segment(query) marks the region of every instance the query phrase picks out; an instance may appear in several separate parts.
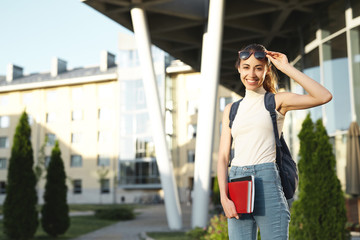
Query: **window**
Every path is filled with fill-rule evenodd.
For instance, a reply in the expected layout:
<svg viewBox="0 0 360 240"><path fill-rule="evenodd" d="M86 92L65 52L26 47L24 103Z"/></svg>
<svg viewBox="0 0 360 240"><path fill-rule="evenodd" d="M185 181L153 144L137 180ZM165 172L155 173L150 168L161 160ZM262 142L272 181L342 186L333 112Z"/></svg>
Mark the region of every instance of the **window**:
<svg viewBox="0 0 360 240"><path fill-rule="evenodd" d="M319 50L320 49L316 48L304 56L304 67L303 72L310 77L316 81L320 83L320 71L319 54ZM311 113L311 117L316 120L320 118L322 118L322 106L318 106L316 107L308 109ZM294 91L300 94L304 94L304 90L303 89L300 85L296 85L298 89ZM295 110L296 114L300 114L300 112L296 111Z"/></svg>
<svg viewBox="0 0 360 240"><path fill-rule="evenodd" d="M111 132L107 131L99 131L98 134L98 142L101 143L106 143L110 142L111 134Z"/></svg>
<svg viewBox="0 0 360 240"><path fill-rule="evenodd" d="M197 126L196 124L189 124L188 127L188 139L191 139L196 138L196 134Z"/></svg>
<svg viewBox="0 0 360 240"><path fill-rule="evenodd" d="M106 155L98 155L97 164L97 166L109 166L110 164L110 157Z"/></svg>
<svg viewBox="0 0 360 240"><path fill-rule="evenodd" d="M54 113L47 113L46 116L46 121L47 123L51 123L55 122L56 116L56 114Z"/></svg>
<svg viewBox="0 0 360 240"><path fill-rule="evenodd" d="M136 114L135 119L136 117L136 133L138 134L142 134L147 132L150 128L150 123L149 114L147 112L144 112Z"/></svg>
<svg viewBox="0 0 360 240"><path fill-rule="evenodd" d="M0 116L0 128L5 128L9 127L10 123L10 119L9 116Z"/></svg>
<svg viewBox="0 0 360 240"><path fill-rule="evenodd" d="M141 110L146 109L146 100L144 97L144 87L141 79L136 79L138 80L125 81L122 83L122 87L121 88L123 89L122 96L121 94L124 110Z"/></svg>
<svg viewBox="0 0 360 240"><path fill-rule="evenodd" d="M8 137L0 137L0 148L8 148L9 146L9 144Z"/></svg>
<svg viewBox="0 0 360 240"><path fill-rule="evenodd" d="M188 157L186 158L188 159L187 162L190 163L194 163L195 161L195 150L188 150L187 153Z"/></svg>
<svg viewBox="0 0 360 240"><path fill-rule="evenodd" d="M3 106L7 106L9 103L9 96L1 96L0 99L0 105Z"/></svg>
<svg viewBox="0 0 360 240"><path fill-rule="evenodd" d="M30 126L34 123L34 120L33 115L32 117L29 113L28 115L28 122Z"/></svg>
<svg viewBox="0 0 360 240"><path fill-rule="evenodd" d="M233 100L233 98L231 97L221 97L220 100L219 105L221 113L222 112L223 112L227 104L231 103Z"/></svg>
<svg viewBox="0 0 360 240"><path fill-rule="evenodd" d="M81 142L82 134L79 132L75 133L72 133L71 136L71 142L74 143L79 143Z"/></svg>
<svg viewBox="0 0 360 240"><path fill-rule="evenodd" d="M0 158L0 169L6 169L7 168L6 164L7 162L6 158Z"/></svg>
<svg viewBox="0 0 360 240"><path fill-rule="evenodd" d="M33 99L33 94L28 92L29 93L24 93L22 97L23 97L23 104L26 105L30 105L32 103Z"/></svg>
<svg viewBox="0 0 360 240"><path fill-rule="evenodd" d="M81 110L73 110L72 113L72 119L73 121L82 120L83 118L83 111Z"/></svg>
<svg viewBox="0 0 360 240"><path fill-rule="evenodd" d="M82 180L78 179L74 179L73 182L73 193L76 194L81 194L82 192Z"/></svg>
<svg viewBox="0 0 360 240"><path fill-rule="evenodd" d="M0 181L0 194L6 194L6 182L4 181Z"/></svg>
<svg viewBox="0 0 360 240"><path fill-rule="evenodd" d="M113 87L110 85L100 85L98 88L98 93L99 98L103 99L110 98L113 96Z"/></svg>
<svg viewBox="0 0 360 240"><path fill-rule="evenodd" d="M355 113L358 120L360 119L360 94L358 94L360 89L360 47L359 49L360 43L360 26L358 26L350 30L351 45L352 57L351 61L352 63L353 79L353 83L354 101L354 108L356 109ZM359 5L358 3L359 9L359 15L360 13L360 3L358 0ZM335 100L335 98L332 99Z"/></svg>
<svg viewBox="0 0 360 240"><path fill-rule="evenodd" d="M112 111L110 109L106 108L100 108L98 111L98 116L99 120L103 121L106 120L111 120L112 116Z"/></svg>
<svg viewBox="0 0 360 240"><path fill-rule="evenodd" d="M47 103L48 102L52 102L56 101L57 97L57 91L55 90L49 90L51 91L47 91L46 96Z"/></svg>
<svg viewBox="0 0 360 240"><path fill-rule="evenodd" d="M324 105L327 118L326 127L329 134L333 134L337 130L347 130L351 121L351 109L349 81L347 47L346 34L344 33L323 44L323 54L324 86L333 94L333 100ZM339 79L343 79L340 82Z"/></svg>
<svg viewBox="0 0 360 240"><path fill-rule="evenodd" d="M46 145L49 146L54 146L55 144L56 139L56 135L54 134L49 133L47 134L46 135L47 140Z"/></svg>
<svg viewBox="0 0 360 240"><path fill-rule="evenodd" d="M75 87L77 88L73 88L72 91L72 101L81 101L83 97L83 91L82 87Z"/></svg>
<svg viewBox="0 0 360 240"><path fill-rule="evenodd" d="M137 140L136 138L135 149L135 158L150 158L155 157L155 148L153 140L149 138L138 138Z"/></svg>
<svg viewBox="0 0 360 240"><path fill-rule="evenodd" d="M103 193L110 193L110 180L108 179L101 179L100 184L101 185L100 188L100 192Z"/></svg>
<svg viewBox="0 0 360 240"><path fill-rule="evenodd" d="M70 166L73 167L82 167L82 156L80 155L71 155L71 159Z"/></svg>
<svg viewBox="0 0 360 240"><path fill-rule="evenodd" d="M50 163L51 159L51 157L50 156L45 156L45 166L47 169Z"/></svg>
<svg viewBox="0 0 360 240"><path fill-rule="evenodd" d="M120 184L123 185L138 185L136 184L143 185L150 184L155 185L160 188L161 187L159 174L157 166L155 159L150 160L152 161L120 161Z"/></svg>

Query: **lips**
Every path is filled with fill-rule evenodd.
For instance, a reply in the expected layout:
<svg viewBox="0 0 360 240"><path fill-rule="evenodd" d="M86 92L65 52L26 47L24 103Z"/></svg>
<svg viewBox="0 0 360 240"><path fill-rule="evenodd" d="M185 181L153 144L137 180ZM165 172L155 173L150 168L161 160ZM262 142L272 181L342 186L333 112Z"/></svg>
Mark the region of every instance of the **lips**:
<svg viewBox="0 0 360 240"><path fill-rule="evenodd" d="M256 80L246 79L247 83L251 84L249 85L253 85L257 84L258 80Z"/></svg>

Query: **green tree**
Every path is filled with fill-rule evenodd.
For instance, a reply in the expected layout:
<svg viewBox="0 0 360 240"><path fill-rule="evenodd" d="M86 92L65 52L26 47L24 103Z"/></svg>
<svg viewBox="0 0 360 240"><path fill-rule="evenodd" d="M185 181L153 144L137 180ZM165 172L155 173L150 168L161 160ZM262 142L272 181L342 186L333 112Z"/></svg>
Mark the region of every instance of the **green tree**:
<svg viewBox="0 0 360 240"><path fill-rule="evenodd" d="M31 129L28 122L28 117L25 111L23 112L18 123L14 137L12 146L7 178L7 185L6 196L3 208L4 214L4 234L11 239L29 239L33 237L36 231L38 224L38 213L36 209L37 200L36 185L36 177L33 171L34 160L33 157L33 151L30 138L31 138Z"/></svg>
<svg viewBox="0 0 360 240"><path fill-rule="evenodd" d="M61 157L61 153L58 142L57 140L53 149L52 148L51 159L47 169L46 181L44 197L44 204L41 211L42 215L41 223L43 228L45 232L54 237L65 233L70 226L69 209L67 202L67 195L66 176L63 161Z"/></svg>
<svg viewBox="0 0 360 240"><path fill-rule="evenodd" d="M344 197L339 180L338 179L335 170L336 161L328 136L321 119L317 121L314 127L309 114L303 123L301 132L299 133L300 145L300 149L299 172L300 176L299 185L299 199L294 202L292 210L292 219L290 223L290 239L340 239L346 239L345 222L346 224L346 215Z"/></svg>

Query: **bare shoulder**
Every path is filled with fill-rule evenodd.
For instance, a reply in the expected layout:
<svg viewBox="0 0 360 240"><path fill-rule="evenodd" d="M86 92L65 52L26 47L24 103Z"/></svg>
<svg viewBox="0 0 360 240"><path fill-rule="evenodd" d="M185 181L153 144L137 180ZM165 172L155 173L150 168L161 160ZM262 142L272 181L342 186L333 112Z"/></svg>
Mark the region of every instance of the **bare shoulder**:
<svg viewBox="0 0 360 240"><path fill-rule="evenodd" d="M232 105L234 103L230 103L226 105L224 111L224 113L227 112L229 113Z"/></svg>
<svg viewBox="0 0 360 240"><path fill-rule="evenodd" d="M230 103L226 105L224 110L223 113L223 122L225 123L229 121L229 116L231 107L233 103Z"/></svg>

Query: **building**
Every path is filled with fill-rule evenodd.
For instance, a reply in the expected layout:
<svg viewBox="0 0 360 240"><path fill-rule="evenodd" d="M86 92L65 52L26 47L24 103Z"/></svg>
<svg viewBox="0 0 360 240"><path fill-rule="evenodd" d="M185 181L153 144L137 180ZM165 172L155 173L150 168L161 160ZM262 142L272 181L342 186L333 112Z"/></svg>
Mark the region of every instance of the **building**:
<svg viewBox="0 0 360 240"><path fill-rule="evenodd" d="M57 58L52 59L51 72L31 74L24 77L22 68L11 64L8 67L7 76L2 78L0 82L0 116L1 121L0 136L1 142L0 151L1 167L0 176L1 186L6 186L7 170L15 129L21 114L24 110L28 113L32 134L31 140L33 145L35 164L40 164L44 170L50 159L51 151L56 141L58 140L68 179L67 183L69 191L68 198L68 203L110 203L115 202L118 147L118 125L113 123L118 122L119 117L118 112L119 104L118 93L119 85L117 79L117 67L115 63L115 55L107 52L101 52L101 66L72 69L67 69L65 61ZM45 172L38 183L39 202L41 203L45 183ZM1 190L0 200L2 203L7 190Z"/></svg>

